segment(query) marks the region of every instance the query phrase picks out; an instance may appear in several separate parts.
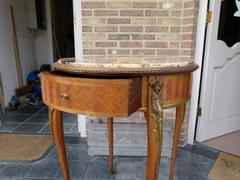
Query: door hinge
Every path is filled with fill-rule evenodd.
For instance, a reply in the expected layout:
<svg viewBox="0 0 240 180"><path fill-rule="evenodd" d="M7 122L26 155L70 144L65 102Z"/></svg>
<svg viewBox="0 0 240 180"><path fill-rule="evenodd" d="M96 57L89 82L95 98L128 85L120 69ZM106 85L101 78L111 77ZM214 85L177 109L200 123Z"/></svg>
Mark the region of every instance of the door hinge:
<svg viewBox="0 0 240 180"><path fill-rule="evenodd" d="M197 115L200 116L202 116L202 108L200 107L198 107L197 111Z"/></svg>
<svg viewBox="0 0 240 180"><path fill-rule="evenodd" d="M212 20L212 11L208 11L206 15L206 22L207 24L211 22Z"/></svg>

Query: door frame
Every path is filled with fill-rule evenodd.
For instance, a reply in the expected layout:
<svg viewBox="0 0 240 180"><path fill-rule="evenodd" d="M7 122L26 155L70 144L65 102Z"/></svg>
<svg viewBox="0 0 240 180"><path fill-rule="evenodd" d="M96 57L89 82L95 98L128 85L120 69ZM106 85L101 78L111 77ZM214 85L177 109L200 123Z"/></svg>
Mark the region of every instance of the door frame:
<svg viewBox="0 0 240 180"><path fill-rule="evenodd" d="M80 0L73 0L73 9L74 27L74 34L75 52L75 57L79 57L83 56L83 52L82 37L82 9L81 5L82 1ZM81 137L86 137L86 126L85 128L86 120L85 121L86 117L85 115L80 115L79 113L78 118L78 130L80 133Z"/></svg>
<svg viewBox="0 0 240 180"><path fill-rule="evenodd" d="M193 144L195 139L194 140L196 130L197 122L197 112L199 97L200 91L202 64L204 56L205 37L206 23L206 15L208 7L208 0L201 0L201 2L199 2L199 8L197 26L196 38L195 59L194 58L195 63L199 65L199 69L193 73L193 77L191 95L190 109L189 114L188 134L187 143L189 144Z"/></svg>

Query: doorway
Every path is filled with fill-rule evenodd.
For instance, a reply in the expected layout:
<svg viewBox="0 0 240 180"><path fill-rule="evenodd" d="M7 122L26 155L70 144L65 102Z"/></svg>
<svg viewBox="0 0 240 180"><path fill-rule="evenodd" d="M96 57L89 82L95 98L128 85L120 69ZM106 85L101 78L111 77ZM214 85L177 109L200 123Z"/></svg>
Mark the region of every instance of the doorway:
<svg viewBox="0 0 240 180"><path fill-rule="evenodd" d="M202 109L202 115L198 117L196 136L196 141L203 143L208 140L209 141L224 135L232 133L240 130L240 83L239 79L240 73L239 69L240 65L240 21L240 5L238 0L224 0L220 1L216 0L209 0L209 9L212 13L212 20L207 26L204 59L199 105ZM236 146L239 141L234 141Z"/></svg>
<svg viewBox="0 0 240 180"><path fill-rule="evenodd" d="M76 56L75 55L74 44L74 34L73 13L73 0L51 0L51 7L52 27L53 40L54 58L54 62L61 58L72 57Z"/></svg>

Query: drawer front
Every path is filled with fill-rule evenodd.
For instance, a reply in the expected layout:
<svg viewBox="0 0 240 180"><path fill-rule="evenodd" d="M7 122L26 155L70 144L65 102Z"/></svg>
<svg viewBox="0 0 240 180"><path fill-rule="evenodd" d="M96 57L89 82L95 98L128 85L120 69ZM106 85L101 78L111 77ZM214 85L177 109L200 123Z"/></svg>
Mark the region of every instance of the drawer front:
<svg viewBox="0 0 240 180"><path fill-rule="evenodd" d="M62 111L66 112L89 115L97 116L116 117L126 117L128 116L140 108L141 104L141 77L123 77L119 78L109 77L86 76L72 77L61 74L57 74L53 71L54 72L45 72L41 73L42 96L43 100L47 105Z"/></svg>

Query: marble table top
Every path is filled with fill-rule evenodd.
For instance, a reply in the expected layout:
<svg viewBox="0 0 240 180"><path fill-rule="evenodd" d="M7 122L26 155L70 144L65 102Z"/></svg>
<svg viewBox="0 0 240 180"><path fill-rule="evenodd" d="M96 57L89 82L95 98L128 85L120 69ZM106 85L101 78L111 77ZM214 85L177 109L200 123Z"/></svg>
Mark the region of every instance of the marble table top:
<svg viewBox="0 0 240 180"><path fill-rule="evenodd" d="M190 59L185 60L173 59L159 57L143 56L83 56L85 57L73 58L64 58L60 59L53 65L57 70L80 74L85 73L90 73L96 74L94 73L115 74L119 73L126 74L137 74L135 73L148 74L169 73L185 71L195 71L199 66L195 64L193 60L188 60Z"/></svg>

